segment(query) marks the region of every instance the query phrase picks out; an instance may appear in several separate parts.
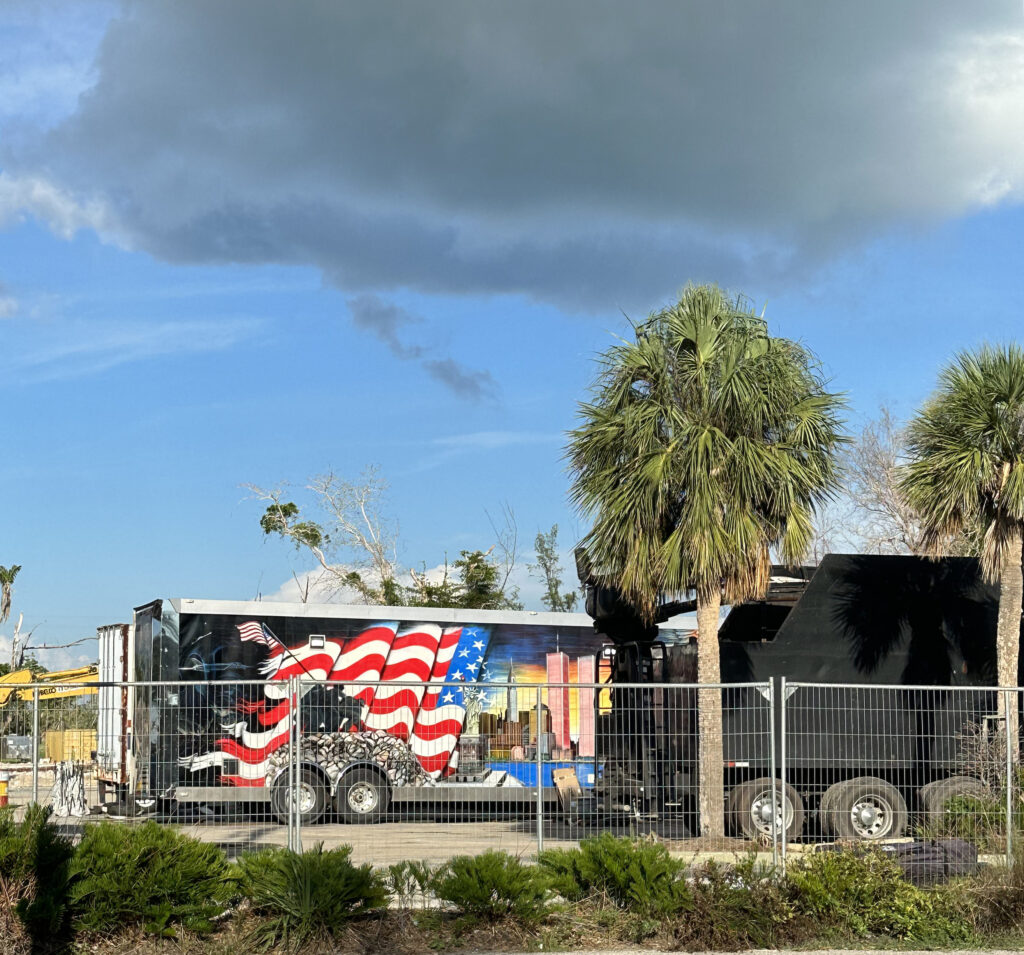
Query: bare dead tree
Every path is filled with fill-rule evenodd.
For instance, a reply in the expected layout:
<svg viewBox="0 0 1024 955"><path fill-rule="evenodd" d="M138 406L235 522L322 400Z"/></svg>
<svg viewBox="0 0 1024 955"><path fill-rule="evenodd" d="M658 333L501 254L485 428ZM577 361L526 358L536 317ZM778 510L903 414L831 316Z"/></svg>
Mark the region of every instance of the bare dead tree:
<svg viewBox="0 0 1024 955"><path fill-rule="evenodd" d="M887 407L882 406L878 418L866 424L857 440L849 447L844 462L847 475L846 495L850 505L850 518L847 533L859 543L861 552L877 554L921 554L925 551L921 521L898 488L900 470L906 460L904 429Z"/></svg>
<svg viewBox="0 0 1024 955"><path fill-rule="evenodd" d="M319 520L305 519L295 503L287 500L287 487L265 489L252 484L245 485L254 498L268 504L260 523L266 534L278 534L312 555L322 571L315 587L333 593L344 591L354 592L367 603L389 603L396 588L397 558L397 524L385 517L382 506L387 486L374 467L365 471L358 482L349 482L330 472L313 478L305 488L313 497ZM303 600L309 600L310 580L304 586L295 577Z"/></svg>
<svg viewBox="0 0 1024 955"><path fill-rule="evenodd" d="M926 547L921 523L916 513L899 489L899 481L906 458L904 426L887 407L881 406L878 417L868 422L843 454L844 487L839 496L816 516L816 533L808 556L816 563L828 552L922 555L934 553ZM978 555L981 533L970 530L944 543L942 552L949 555L967 556Z"/></svg>
<svg viewBox="0 0 1024 955"><path fill-rule="evenodd" d="M518 526L514 511L507 501L501 505L500 524L487 510L485 513L495 538L495 543L488 553L496 551L499 556L500 591L505 592L508 586L518 558ZM518 595L518 589L515 593L509 595L514 601Z"/></svg>

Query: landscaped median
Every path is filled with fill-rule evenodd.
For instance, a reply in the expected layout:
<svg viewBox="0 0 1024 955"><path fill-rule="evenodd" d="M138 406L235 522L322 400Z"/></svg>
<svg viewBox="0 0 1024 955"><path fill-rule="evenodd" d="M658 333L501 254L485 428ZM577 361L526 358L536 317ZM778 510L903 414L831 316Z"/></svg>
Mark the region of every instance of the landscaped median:
<svg viewBox="0 0 1024 955"><path fill-rule="evenodd" d="M8 810L0 816L0 950L11 955L33 952L129 952L171 950L226 952L262 950L407 953L433 951L614 949L628 943L687 950L901 942L931 947L1001 944L1013 948L1024 916L1024 868L987 867L981 874L925 889L910 884L895 861L876 851L810 853L792 862L784 879L750 859L731 864L690 862L671 856L661 844L604 836L583 840L579 849L547 851L535 862L496 852L459 857L435 868L412 860L381 870L352 863L349 847L326 850L319 846L300 854L281 849L260 850L231 863L219 849L150 822L139 825L95 824L76 847L58 833L44 810L33 806L19 823Z"/></svg>

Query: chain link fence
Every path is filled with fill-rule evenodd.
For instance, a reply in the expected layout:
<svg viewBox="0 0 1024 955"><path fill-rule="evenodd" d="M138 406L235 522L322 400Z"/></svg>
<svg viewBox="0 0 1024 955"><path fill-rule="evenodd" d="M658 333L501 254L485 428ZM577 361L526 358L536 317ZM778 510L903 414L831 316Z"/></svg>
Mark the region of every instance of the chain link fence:
<svg viewBox="0 0 1024 955"><path fill-rule="evenodd" d="M391 682L345 683L294 678L278 681L180 681L22 686L11 690L0 707L0 781L6 780L6 801L16 808L35 802L52 804L55 816L72 831L104 817L129 826L150 818L222 845L231 855L268 846L353 844L355 857L381 865L404 859L444 860L452 855L495 848L526 856L603 832L660 838L681 851L777 852L772 792L776 776L773 694L770 683L714 686L723 701L722 742L727 817L709 827L700 825L698 783L702 744L697 732L698 687L678 684ZM738 788L749 803L736 803Z"/></svg>
<svg viewBox="0 0 1024 955"><path fill-rule="evenodd" d="M780 691L781 732L780 775L795 821L787 830L781 853L808 841L882 844L908 840L963 840L994 861L1012 859L1014 837L1023 825L1019 739L1012 738L1007 746L1006 713L1020 712L1022 690L967 687L844 685L788 682L782 679Z"/></svg>
<svg viewBox="0 0 1024 955"><path fill-rule="evenodd" d="M409 858L439 862L453 855L499 848L524 857L604 832L662 840L679 853L760 853L778 863L823 843L961 839L995 861L1010 857L1024 820L1019 741L1005 739L1005 714L1022 708L1021 691L962 687L837 685L787 682L738 684L472 683L457 681L328 682L294 677L278 681L206 681L0 686L0 801L19 809L33 802L51 804L58 821L72 833L101 818L129 826L151 818L222 846L232 855L268 846L353 845L355 858L381 865ZM721 742L697 733L702 689L722 699ZM707 801L700 796L701 763L721 758L721 789L712 771ZM714 817L701 818L702 804L719 807Z"/></svg>

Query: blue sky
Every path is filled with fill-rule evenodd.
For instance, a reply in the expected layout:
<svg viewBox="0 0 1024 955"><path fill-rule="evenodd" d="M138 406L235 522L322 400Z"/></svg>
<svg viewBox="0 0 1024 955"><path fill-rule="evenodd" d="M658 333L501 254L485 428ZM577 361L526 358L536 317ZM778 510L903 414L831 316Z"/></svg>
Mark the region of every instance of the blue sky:
<svg viewBox="0 0 1024 955"><path fill-rule="evenodd" d="M47 643L83 637L157 595L241 598L274 592L308 564L281 543L264 540L244 484L296 483L330 468L352 480L374 463L390 484L388 511L398 520L404 561L431 564L493 541L488 515L515 508L525 564L535 532L558 522L566 547L583 529L569 508L561 448L600 351L688 281L716 281L765 305L774 331L808 343L849 402L852 430L883 403L907 417L929 392L939 368L957 349L1021 336L1024 163L1024 17L1018 2L881 4L669 4L519 4L505 10L452 0L427 13L415 2L389 18L377 8L311 3L11 3L0 16L0 355L4 453L0 463L0 564L22 563L14 607ZM522 577L527 604L536 606L538 589Z"/></svg>

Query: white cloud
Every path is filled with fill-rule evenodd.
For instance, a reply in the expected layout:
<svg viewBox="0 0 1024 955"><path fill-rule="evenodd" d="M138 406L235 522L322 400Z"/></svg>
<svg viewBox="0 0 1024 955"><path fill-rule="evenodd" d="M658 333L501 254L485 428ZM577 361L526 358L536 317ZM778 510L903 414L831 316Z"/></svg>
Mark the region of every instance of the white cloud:
<svg viewBox="0 0 1024 955"><path fill-rule="evenodd" d="M523 445L556 443L564 440L564 434L557 432L482 431L434 438L430 443L435 446L456 451L468 451L491 450Z"/></svg>
<svg viewBox="0 0 1024 955"><path fill-rule="evenodd" d="M8 368L17 373L19 381L47 381L74 378L101 373L119 365L156 358L223 350L252 337L262 328L262 322L254 319L237 318L214 321L186 320L164 321L98 321L62 320L23 332L21 348L9 348ZM45 344L35 346L30 339L36 330L45 338Z"/></svg>
<svg viewBox="0 0 1024 955"><path fill-rule="evenodd" d="M0 171L0 228L8 227L30 217L40 220L57 235L69 240L82 229L92 229L107 239L122 241L123 235L104 200L97 198L83 200L75 197L67 190L40 176L13 176Z"/></svg>

